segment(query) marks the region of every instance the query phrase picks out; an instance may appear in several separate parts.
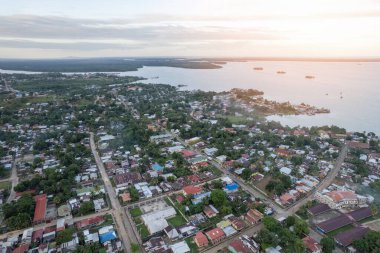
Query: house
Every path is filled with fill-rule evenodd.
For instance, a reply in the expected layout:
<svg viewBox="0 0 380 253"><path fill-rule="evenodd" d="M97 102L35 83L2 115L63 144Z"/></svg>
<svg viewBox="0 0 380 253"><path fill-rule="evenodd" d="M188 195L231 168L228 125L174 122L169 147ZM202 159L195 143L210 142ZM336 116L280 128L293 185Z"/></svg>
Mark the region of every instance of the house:
<svg viewBox="0 0 380 253"><path fill-rule="evenodd" d="M154 234L158 232L162 231L169 225L166 220L168 218L174 217L176 214L176 212L174 208L170 206L154 212L148 213L145 214L141 216L141 219L147 227L150 233L150 234Z"/></svg>
<svg viewBox="0 0 380 253"><path fill-rule="evenodd" d="M326 193L327 194L323 194L319 192L318 191L315 195L316 198L319 202L327 204L330 208L335 209L337 209L345 207L354 207L358 205L359 203L359 199L355 192L349 191L334 190Z"/></svg>
<svg viewBox="0 0 380 253"><path fill-rule="evenodd" d="M281 204L285 206L289 205L295 201L296 201L296 200L295 196L291 194L286 192L287 193L285 193L280 196L280 200Z"/></svg>
<svg viewBox="0 0 380 253"><path fill-rule="evenodd" d="M202 193L194 195L193 196L192 200L191 200L194 205L196 205L200 203L206 198L211 196L211 192L206 192Z"/></svg>
<svg viewBox="0 0 380 253"><path fill-rule="evenodd" d="M306 247L307 253L322 253L322 248L321 246L316 240L309 236L307 236L302 239Z"/></svg>
<svg viewBox="0 0 380 253"><path fill-rule="evenodd" d="M292 171L290 168L286 167L282 167L280 170L280 172L284 175L290 175Z"/></svg>
<svg viewBox="0 0 380 253"><path fill-rule="evenodd" d="M201 248L208 245L208 240L206 236L201 232L199 232L193 237L194 241L198 247L199 248Z"/></svg>
<svg viewBox="0 0 380 253"><path fill-rule="evenodd" d="M231 217L229 217L229 219L231 223L232 227L239 231L243 229L246 225L244 221L240 218L233 216Z"/></svg>
<svg viewBox="0 0 380 253"><path fill-rule="evenodd" d="M227 193L230 193L238 191L239 187L239 185L235 183L230 183L232 184L228 184L224 187L224 191Z"/></svg>
<svg viewBox="0 0 380 253"><path fill-rule="evenodd" d="M263 217L263 214L257 210L255 209L250 209L245 216L245 219L251 223L253 225L254 225L260 222Z"/></svg>
<svg viewBox="0 0 380 253"><path fill-rule="evenodd" d="M190 186L192 185L183 187L182 192L183 190L183 194L185 197L190 195L194 195L198 194L202 192L202 188L197 186Z"/></svg>
<svg viewBox="0 0 380 253"><path fill-rule="evenodd" d="M129 192L125 192L119 195L121 198L123 202L123 203L128 202L132 200Z"/></svg>
<svg viewBox="0 0 380 253"><path fill-rule="evenodd" d="M182 242L179 242L169 246L169 247L172 251L174 253L190 253L190 249L186 242L184 241L180 241Z"/></svg>
<svg viewBox="0 0 380 253"><path fill-rule="evenodd" d="M43 195L38 195L34 197L36 204L34 213L33 224L39 224L45 221L46 212L47 208L47 195L45 194L41 194Z"/></svg>
<svg viewBox="0 0 380 253"><path fill-rule="evenodd" d="M259 253L260 251L260 245L257 243L251 238L246 235L243 235L237 239L233 240L228 247L229 252L234 253Z"/></svg>
<svg viewBox="0 0 380 253"><path fill-rule="evenodd" d="M206 231L206 235L210 241L214 244L219 242L223 240L225 237L225 235L222 229L218 228L215 228L211 230L207 232Z"/></svg>
<svg viewBox="0 0 380 253"><path fill-rule="evenodd" d="M207 156L212 156L219 150L216 148L206 148L205 147L204 152Z"/></svg>
<svg viewBox="0 0 380 253"><path fill-rule="evenodd" d="M158 173L162 173L163 172L163 168L160 164L156 163L155 163L151 165L151 168Z"/></svg>
<svg viewBox="0 0 380 253"><path fill-rule="evenodd" d="M163 230L169 239L174 240L178 238L179 237L179 233L178 233L177 229L176 229L172 226L170 225L168 226Z"/></svg>
<svg viewBox="0 0 380 253"><path fill-rule="evenodd" d="M95 217L86 219L78 221L75 224L76 228L79 230L90 227L99 225L105 221L103 217L101 216L97 216Z"/></svg>
<svg viewBox="0 0 380 253"><path fill-rule="evenodd" d="M203 210L204 214L209 218L211 218L217 216L217 214L220 212L212 205L207 205L209 206L205 206Z"/></svg>
<svg viewBox="0 0 380 253"><path fill-rule="evenodd" d="M136 172L125 172L127 173L118 174L113 177L115 183L117 188L122 187L128 186L136 183L140 181L141 181L141 177L140 173Z"/></svg>
<svg viewBox="0 0 380 253"><path fill-rule="evenodd" d="M146 252L150 253L161 252L167 252L165 251L169 249L168 248L163 239L161 238L163 237L151 237L149 240L142 244L145 251Z"/></svg>

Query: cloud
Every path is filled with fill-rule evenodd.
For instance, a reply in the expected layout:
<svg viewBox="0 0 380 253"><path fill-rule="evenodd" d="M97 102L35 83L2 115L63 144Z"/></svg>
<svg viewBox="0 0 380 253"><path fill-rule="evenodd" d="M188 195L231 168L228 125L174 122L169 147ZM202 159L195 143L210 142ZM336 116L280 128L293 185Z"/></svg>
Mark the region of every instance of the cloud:
<svg viewBox="0 0 380 253"><path fill-rule="evenodd" d="M278 36L266 30L253 27L248 29L232 28L221 26L212 26L205 24L194 26L188 26L174 23L170 24L150 24L133 22L130 20L119 20L121 19L106 21L102 20L80 19L57 17L23 16L0 16L0 36L3 38L25 38L30 39L34 38L45 39L70 39L74 40L87 39L121 39L135 41L159 40L176 41L213 40L235 39L236 40L267 40L278 39Z"/></svg>

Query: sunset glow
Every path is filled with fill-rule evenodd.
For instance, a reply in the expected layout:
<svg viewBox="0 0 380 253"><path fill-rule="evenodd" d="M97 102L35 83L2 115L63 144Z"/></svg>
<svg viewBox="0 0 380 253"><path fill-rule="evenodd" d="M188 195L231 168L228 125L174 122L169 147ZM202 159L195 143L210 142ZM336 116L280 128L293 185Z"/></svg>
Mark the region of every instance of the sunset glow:
<svg viewBox="0 0 380 253"><path fill-rule="evenodd" d="M53 57L134 56L231 56L292 57L380 57L380 2L372 0L342 0L328 1L324 0L312 1L293 0L289 1L206 1L132 1L47 1L41 0L31 1L3 1L0 13L0 57L39 58L42 52L45 57Z"/></svg>

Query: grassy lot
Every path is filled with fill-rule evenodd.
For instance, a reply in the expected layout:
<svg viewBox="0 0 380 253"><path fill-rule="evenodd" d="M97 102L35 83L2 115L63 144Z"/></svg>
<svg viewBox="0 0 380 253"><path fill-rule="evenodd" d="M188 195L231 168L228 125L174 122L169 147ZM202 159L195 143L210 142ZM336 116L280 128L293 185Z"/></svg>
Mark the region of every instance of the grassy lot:
<svg viewBox="0 0 380 253"><path fill-rule="evenodd" d="M142 223L138 225L137 224L137 229L139 232L142 239L148 237L150 234L147 227L143 224Z"/></svg>
<svg viewBox="0 0 380 253"><path fill-rule="evenodd" d="M167 220L169 224L170 224L175 227L181 226L182 225L186 223L186 221L181 215L177 214L176 216Z"/></svg>
<svg viewBox="0 0 380 253"><path fill-rule="evenodd" d="M142 212L140 208L138 207L134 208L129 210L129 211L132 217L134 217L141 216L142 214Z"/></svg>
<svg viewBox="0 0 380 253"><path fill-rule="evenodd" d="M193 238L191 237L190 237L186 239L185 240L188 245L190 249L190 253L196 253L198 252L198 248L194 241L193 242Z"/></svg>
<svg viewBox="0 0 380 253"><path fill-rule="evenodd" d="M343 227L336 230L332 231L328 233L327 232L327 236L332 237L340 233L344 232L353 228L354 228L354 225L350 224L348 225L347 225Z"/></svg>
<svg viewBox="0 0 380 253"><path fill-rule="evenodd" d="M102 217L106 220L104 221L106 222L102 223L102 226L110 225L114 223L113 218L111 214L107 214Z"/></svg>
<svg viewBox="0 0 380 253"><path fill-rule="evenodd" d="M11 182L9 181L3 181L5 182L0 182L0 189L10 189L11 187Z"/></svg>
<svg viewBox="0 0 380 253"><path fill-rule="evenodd" d="M361 224L372 221L376 220L380 218L380 214L376 214L376 215L366 218L358 222Z"/></svg>

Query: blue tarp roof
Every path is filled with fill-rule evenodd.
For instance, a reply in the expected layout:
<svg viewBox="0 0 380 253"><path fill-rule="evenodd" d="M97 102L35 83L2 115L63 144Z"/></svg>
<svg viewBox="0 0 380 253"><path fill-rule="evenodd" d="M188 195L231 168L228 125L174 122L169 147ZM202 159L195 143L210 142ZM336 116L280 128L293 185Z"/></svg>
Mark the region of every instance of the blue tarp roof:
<svg viewBox="0 0 380 253"><path fill-rule="evenodd" d="M235 183L230 183L232 184L227 184L225 187L226 190L231 191L237 190L239 187L239 185Z"/></svg>
<svg viewBox="0 0 380 253"><path fill-rule="evenodd" d="M163 167L157 163L154 163L152 166L153 169L157 171L162 171L163 169Z"/></svg>
<svg viewBox="0 0 380 253"><path fill-rule="evenodd" d="M117 237L115 231L110 231L112 232L108 232L100 235L99 237L100 239L100 243L103 243L108 241L115 240Z"/></svg>

